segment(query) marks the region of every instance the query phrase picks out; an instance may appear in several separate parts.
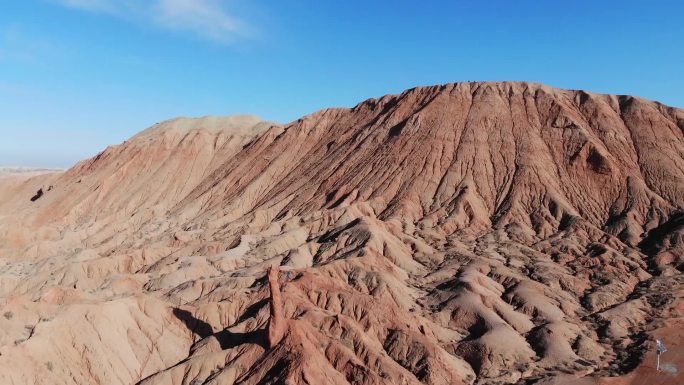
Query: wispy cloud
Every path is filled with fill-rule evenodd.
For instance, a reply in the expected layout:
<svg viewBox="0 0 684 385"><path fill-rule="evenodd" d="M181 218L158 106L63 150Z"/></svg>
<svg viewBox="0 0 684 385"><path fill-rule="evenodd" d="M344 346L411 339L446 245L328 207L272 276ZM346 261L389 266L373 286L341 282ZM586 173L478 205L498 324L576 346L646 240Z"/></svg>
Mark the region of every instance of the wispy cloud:
<svg viewBox="0 0 684 385"><path fill-rule="evenodd" d="M107 14L124 19L149 24L166 30L190 33L198 37L220 43L230 43L236 40L250 36L252 32L248 24L234 16L228 9L224 0L54 0L60 4L67 7L91 12Z"/></svg>

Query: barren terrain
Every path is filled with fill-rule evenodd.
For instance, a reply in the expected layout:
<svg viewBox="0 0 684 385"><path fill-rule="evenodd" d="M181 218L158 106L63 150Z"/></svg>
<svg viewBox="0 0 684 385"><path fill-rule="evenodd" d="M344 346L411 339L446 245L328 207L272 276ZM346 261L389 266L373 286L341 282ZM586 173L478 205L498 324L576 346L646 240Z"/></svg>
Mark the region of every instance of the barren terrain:
<svg viewBox="0 0 684 385"><path fill-rule="evenodd" d="M265 122L254 116L183 118L161 123L63 172L4 177L0 186L0 385L228 384L674 384L683 383L684 153L684 111L640 98L561 90L534 83L461 83L419 88L362 102L355 107L321 110L284 126ZM664 371L655 372L655 338L663 339L669 350L660 358Z"/></svg>

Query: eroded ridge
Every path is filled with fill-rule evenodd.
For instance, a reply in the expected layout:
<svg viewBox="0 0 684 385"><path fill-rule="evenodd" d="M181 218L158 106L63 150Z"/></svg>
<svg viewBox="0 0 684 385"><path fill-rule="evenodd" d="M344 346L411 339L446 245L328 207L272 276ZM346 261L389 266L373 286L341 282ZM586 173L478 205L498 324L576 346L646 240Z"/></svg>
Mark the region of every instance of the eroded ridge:
<svg viewBox="0 0 684 385"><path fill-rule="evenodd" d="M267 273L270 293L269 308L270 309L268 325L268 337L269 347L272 348L276 346L283 338L287 330L287 322L283 314L283 306L282 295L280 290L279 275L280 270L275 265L269 268Z"/></svg>

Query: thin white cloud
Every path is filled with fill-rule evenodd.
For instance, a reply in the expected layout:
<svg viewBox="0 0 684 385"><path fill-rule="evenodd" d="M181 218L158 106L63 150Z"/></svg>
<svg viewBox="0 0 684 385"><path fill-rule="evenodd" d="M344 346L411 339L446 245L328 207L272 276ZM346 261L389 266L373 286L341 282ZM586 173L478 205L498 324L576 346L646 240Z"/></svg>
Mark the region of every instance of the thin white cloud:
<svg viewBox="0 0 684 385"><path fill-rule="evenodd" d="M229 43L241 38L249 36L250 30L247 24L235 17L228 11L224 0L55 0L60 4L64 6L91 12L108 14L128 20L136 21L152 25L166 30L190 33L198 37L221 43Z"/></svg>
<svg viewBox="0 0 684 385"><path fill-rule="evenodd" d="M231 16L223 9L221 3L216 0L157 0L155 13L158 24L173 29L184 30L197 33L201 36L214 40L221 41L228 41L233 38L243 36L247 31L247 27L242 22Z"/></svg>

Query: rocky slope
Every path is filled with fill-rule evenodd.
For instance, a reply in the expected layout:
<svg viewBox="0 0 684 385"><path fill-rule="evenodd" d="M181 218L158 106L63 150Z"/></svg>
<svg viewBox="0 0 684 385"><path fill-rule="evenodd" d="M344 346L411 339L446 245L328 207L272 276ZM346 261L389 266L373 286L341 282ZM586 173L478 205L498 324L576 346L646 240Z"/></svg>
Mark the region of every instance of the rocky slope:
<svg viewBox="0 0 684 385"><path fill-rule="evenodd" d="M351 109L325 109L284 126L261 122L255 117L184 119L162 123L66 171L0 185L0 382L10 384L255 384L259 383L324 384L481 384L640 383L676 383L681 380L682 277L684 242L684 111L634 97L561 90L530 83L463 83L420 88L363 102ZM665 340L670 350L663 358L665 372L652 369L655 337Z"/></svg>

